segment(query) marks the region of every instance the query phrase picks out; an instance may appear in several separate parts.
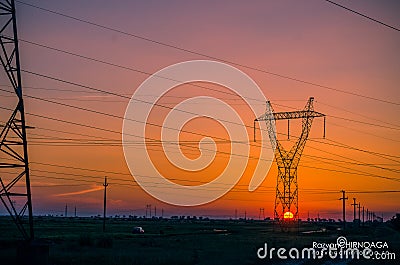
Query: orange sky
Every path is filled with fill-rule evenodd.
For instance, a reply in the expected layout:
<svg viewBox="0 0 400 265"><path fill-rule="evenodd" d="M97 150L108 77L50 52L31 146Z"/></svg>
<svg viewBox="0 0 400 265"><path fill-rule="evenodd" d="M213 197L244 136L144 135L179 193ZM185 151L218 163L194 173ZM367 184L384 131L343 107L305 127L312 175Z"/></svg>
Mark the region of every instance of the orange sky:
<svg viewBox="0 0 400 265"><path fill-rule="evenodd" d="M391 104L367 99L237 66L257 83L277 111L301 110L310 96L315 97L315 110L327 114L326 139L322 139L322 120L315 120L298 171L300 218L314 217L319 213L322 218L341 218L340 190L360 191L400 190L400 182L378 177L400 178L399 103L400 35L395 31L359 17L322 1L295 2L291 1L270 1L247 4L241 2L219 3L210 2L192 3L172 2L167 5L159 2L137 3L125 1L113 6L107 1L84 3L79 7L65 1L37 1L37 5L155 40L278 74L353 93L395 102ZM122 119L129 100L23 73L24 95L38 97L112 114L121 118L113 118L49 103L26 97L26 112L96 127L100 130L55 121L28 115L28 123L36 128L28 133L32 178L34 210L36 214L62 214L66 203L71 209L76 206L79 214L94 215L102 213L102 192L100 188L105 174L109 180L109 214L144 215L146 203L156 206L158 215L163 208L166 215L195 215L233 217L236 208L239 214L258 218L259 208L265 208L265 216L272 216L277 172L275 161L261 186L255 192L249 192L248 187L260 149L252 145L248 167L237 185L226 195L214 202L198 207L177 207L160 202L146 193L135 183L126 165L121 144ZM190 60L207 58L95 27L18 4L19 38L146 72L153 73L172 64ZM20 45L22 69L109 91L130 97L136 89L148 76L137 72L110 66L38 47L22 41ZM192 181L206 182L215 178L226 166L227 156L219 154L208 168L198 172L184 172L173 167L162 153L159 146L155 145L150 152L151 159L165 176L181 184L191 185ZM246 125L252 126L254 117L245 105L232 95L213 92L193 86L177 87L158 102L172 107L184 99L201 95L217 97L231 105L243 118ZM348 193L349 198L357 197L361 204L388 218L400 211L400 193ZM355 1L346 5L398 27L400 6L394 2ZM219 123L202 117L185 124L184 129L212 137L227 138L227 133ZM287 148L296 138L286 141L287 121L277 122L278 138ZM182 153L193 159L200 154L197 143L191 143L194 147L181 146ZM155 107L149 119L159 124L168 111ZM2 106L12 107L15 103L8 93L0 92ZM199 141L202 137L181 133L181 141ZM291 134L299 134L300 122L292 121ZM228 144L217 143L218 151L230 152ZM149 128L149 136L159 137L158 129ZM2 73L0 86L7 90L7 81ZM353 215L349 199L347 209L349 218ZM151 101L155 97L150 90L145 100ZM10 115L2 110L1 123ZM353 150L333 145L349 145ZM249 139L252 139L252 129L248 128Z"/></svg>

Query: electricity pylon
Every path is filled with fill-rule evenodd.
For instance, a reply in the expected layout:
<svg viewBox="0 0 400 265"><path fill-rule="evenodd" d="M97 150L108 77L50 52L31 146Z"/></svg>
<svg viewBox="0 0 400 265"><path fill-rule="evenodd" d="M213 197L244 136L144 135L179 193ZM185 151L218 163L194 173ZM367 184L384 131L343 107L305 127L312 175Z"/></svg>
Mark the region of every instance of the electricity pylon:
<svg viewBox="0 0 400 265"><path fill-rule="evenodd" d="M269 101L267 101L267 109L265 114L255 119L254 122L259 121L266 121L267 129L272 146L275 150L275 156L278 168L274 214L275 219L284 220L298 220L298 194L297 169L302 153L310 131L313 119L317 117L324 117L324 138L325 136L325 115L321 113L314 111L313 104L314 97L310 97L304 109L300 111L282 112L275 113ZM288 120L288 128L289 128L289 119L302 119L302 131L300 136L292 148L288 151L286 151L277 139L275 129L275 120Z"/></svg>
<svg viewBox="0 0 400 265"><path fill-rule="evenodd" d="M16 106L6 123L0 125L0 169L3 169L12 174L11 180L5 180L4 176L0 175L0 198L5 208L12 218L24 238L28 241L34 240L32 207L29 169L26 130L24 106L22 91L20 63L19 58L16 15L14 0L0 0L0 43L1 47L0 56L1 63L14 93L16 97ZM12 197L18 197L25 201L20 205L21 209L17 209L17 206L13 202ZM28 209L28 229L24 224L24 216ZM24 181L24 187L22 191L16 184Z"/></svg>

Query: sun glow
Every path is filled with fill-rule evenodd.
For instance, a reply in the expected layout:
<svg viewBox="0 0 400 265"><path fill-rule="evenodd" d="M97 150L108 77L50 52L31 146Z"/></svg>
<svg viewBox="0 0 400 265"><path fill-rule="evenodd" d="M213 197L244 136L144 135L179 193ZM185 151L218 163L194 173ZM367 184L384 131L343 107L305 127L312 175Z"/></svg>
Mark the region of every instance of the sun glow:
<svg viewBox="0 0 400 265"><path fill-rule="evenodd" d="M292 212L289 211L284 213L284 218L285 220L289 220L293 219L294 216Z"/></svg>

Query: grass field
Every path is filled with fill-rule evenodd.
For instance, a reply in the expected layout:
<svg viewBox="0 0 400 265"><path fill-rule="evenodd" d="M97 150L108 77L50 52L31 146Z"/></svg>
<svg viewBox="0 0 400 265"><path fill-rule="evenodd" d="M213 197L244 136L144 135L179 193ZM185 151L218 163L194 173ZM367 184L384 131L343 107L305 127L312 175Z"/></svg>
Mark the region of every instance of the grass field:
<svg viewBox="0 0 400 265"><path fill-rule="evenodd" d="M400 232L394 229L388 224L371 224L365 227L350 226L345 233L339 230L340 224L317 224L303 223L288 230L292 231L282 232L279 226L261 221L197 220L127 220L107 219L106 233L102 233L102 220L89 218L68 218L36 217L35 222L35 236L42 239L50 245L49 264L65 265L76 264L94 265L113 264L117 265L130 264L155 264L304 264L376 264L378 260L329 259L331 258L298 260L294 259L280 260L275 255L273 261L269 259L259 259L256 251L267 243L269 248L295 248L312 247L312 242L325 243L335 243L338 236L345 235L348 241L385 241L390 248L382 250L396 253L396 260L382 262L379 264L395 264L400 258ZM0 265L16 264L16 247L19 234L9 218L0 217ZM141 226L145 230L145 234L131 234L133 226Z"/></svg>

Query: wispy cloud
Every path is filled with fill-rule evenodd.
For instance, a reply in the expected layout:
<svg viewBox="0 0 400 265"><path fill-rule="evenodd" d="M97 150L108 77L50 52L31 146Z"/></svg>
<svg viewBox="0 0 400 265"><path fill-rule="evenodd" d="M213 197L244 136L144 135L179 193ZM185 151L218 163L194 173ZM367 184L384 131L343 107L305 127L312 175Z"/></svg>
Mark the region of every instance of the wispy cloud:
<svg viewBox="0 0 400 265"><path fill-rule="evenodd" d="M82 190L73 192L63 193L54 195L54 196L59 197L68 196L72 196L77 195L84 194L92 192L98 191L104 188L102 187L94 187L96 188Z"/></svg>

